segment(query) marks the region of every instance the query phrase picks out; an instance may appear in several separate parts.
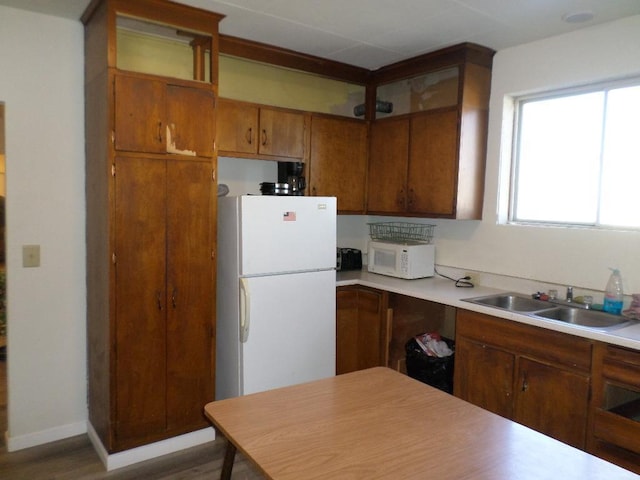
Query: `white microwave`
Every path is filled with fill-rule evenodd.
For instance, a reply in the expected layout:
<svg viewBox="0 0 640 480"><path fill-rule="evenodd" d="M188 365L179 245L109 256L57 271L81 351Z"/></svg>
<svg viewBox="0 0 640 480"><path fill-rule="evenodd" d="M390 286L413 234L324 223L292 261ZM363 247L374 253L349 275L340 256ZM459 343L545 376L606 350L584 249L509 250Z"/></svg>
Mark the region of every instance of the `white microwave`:
<svg viewBox="0 0 640 480"><path fill-rule="evenodd" d="M406 279L414 279L434 276L435 247L431 244L416 242L399 243L376 241L370 240L368 247L368 271L374 273L381 274Z"/></svg>

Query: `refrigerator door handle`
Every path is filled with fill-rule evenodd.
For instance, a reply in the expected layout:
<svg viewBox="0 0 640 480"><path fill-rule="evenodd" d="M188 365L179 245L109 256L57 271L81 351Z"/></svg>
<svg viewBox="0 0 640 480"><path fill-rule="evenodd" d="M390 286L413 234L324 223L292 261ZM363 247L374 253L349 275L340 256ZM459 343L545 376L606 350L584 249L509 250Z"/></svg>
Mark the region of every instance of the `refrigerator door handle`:
<svg viewBox="0 0 640 480"><path fill-rule="evenodd" d="M250 303L250 295L248 282L246 278L240 278L240 285L240 339L241 343L246 343L248 339L250 322L250 311L249 307Z"/></svg>

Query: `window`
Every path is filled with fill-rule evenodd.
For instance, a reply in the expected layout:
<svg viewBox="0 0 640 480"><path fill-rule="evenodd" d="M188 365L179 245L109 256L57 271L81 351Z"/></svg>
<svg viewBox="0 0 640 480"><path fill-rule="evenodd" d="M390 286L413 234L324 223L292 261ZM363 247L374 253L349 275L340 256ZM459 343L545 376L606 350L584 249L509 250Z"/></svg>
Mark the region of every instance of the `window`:
<svg viewBox="0 0 640 480"><path fill-rule="evenodd" d="M600 85L592 88L519 98L516 102L516 122L512 177L510 221L514 223L527 223L588 226L608 228L613 227L640 228L640 133L638 117L640 113L640 78L633 83Z"/></svg>

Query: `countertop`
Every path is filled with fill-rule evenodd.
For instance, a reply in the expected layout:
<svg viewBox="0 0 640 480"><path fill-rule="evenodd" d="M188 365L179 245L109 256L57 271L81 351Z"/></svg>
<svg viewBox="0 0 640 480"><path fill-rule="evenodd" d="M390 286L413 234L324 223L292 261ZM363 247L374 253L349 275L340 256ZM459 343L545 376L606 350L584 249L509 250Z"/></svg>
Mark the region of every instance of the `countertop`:
<svg viewBox="0 0 640 480"><path fill-rule="evenodd" d="M476 286L472 288L461 288L455 287L454 282L437 276L429 278L413 280L405 280L362 271L354 271L337 272L337 286L360 285L426 300L454 307L487 314L493 316L569 334L633 349L640 350L640 322L636 322L632 325L609 332L605 332L555 321L536 318L517 313L463 301L462 299L507 292L505 290Z"/></svg>

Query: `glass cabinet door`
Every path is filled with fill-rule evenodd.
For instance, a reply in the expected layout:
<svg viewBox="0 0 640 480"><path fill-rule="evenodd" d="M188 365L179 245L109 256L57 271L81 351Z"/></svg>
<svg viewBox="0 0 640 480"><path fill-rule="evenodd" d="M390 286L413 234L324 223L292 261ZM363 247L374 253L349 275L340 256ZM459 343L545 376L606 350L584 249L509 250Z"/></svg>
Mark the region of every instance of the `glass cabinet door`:
<svg viewBox="0 0 640 480"><path fill-rule="evenodd" d="M444 107L455 106L458 102L459 80L459 69L457 66L423 74L391 83L378 86L376 92L377 103L376 108L376 118L380 118L424 111Z"/></svg>

